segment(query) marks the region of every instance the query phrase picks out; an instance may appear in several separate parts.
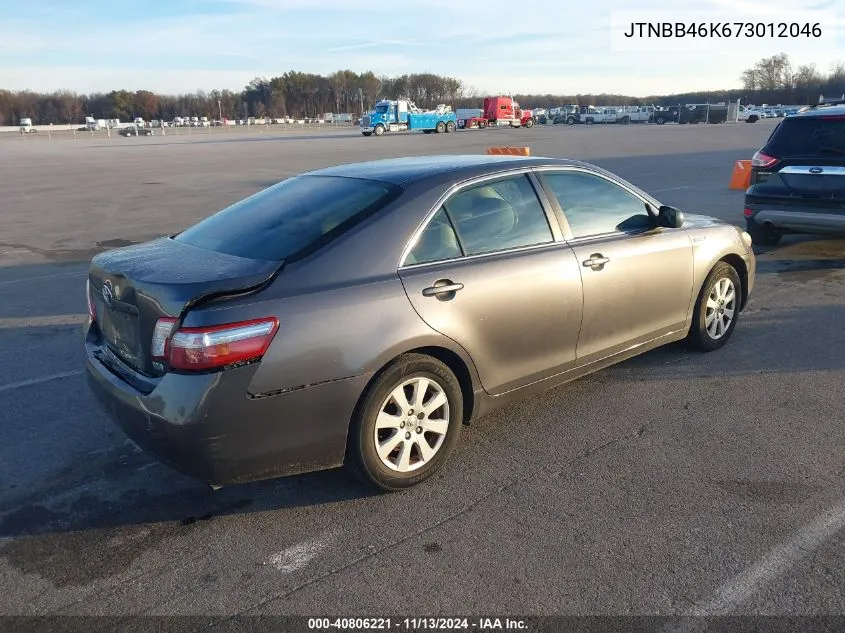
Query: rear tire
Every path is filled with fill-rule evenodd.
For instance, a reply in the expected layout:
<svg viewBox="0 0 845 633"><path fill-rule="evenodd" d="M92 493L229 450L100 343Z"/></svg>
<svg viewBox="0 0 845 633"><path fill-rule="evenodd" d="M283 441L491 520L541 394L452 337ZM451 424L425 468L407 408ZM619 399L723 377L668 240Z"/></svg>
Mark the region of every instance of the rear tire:
<svg viewBox="0 0 845 633"><path fill-rule="evenodd" d="M381 490L396 491L408 488L430 477L445 464L458 441L463 419L463 403L460 385L453 372L442 362L423 354L406 354L397 358L384 368L363 394L351 421L345 463L360 480ZM379 445L386 448L379 454Z"/></svg>
<svg viewBox="0 0 845 633"><path fill-rule="evenodd" d="M781 240L783 233L766 224L760 224L750 217L747 221L746 230L752 238L752 244L759 246L775 246Z"/></svg>
<svg viewBox="0 0 845 633"><path fill-rule="evenodd" d="M445 128L446 133L451 133L455 132L456 128L456 124L454 122L450 121L446 124L446 130Z"/></svg>
<svg viewBox="0 0 845 633"><path fill-rule="evenodd" d="M692 348L705 352L715 351L725 345L732 335L739 317L741 306L742 289L740 276L734 267L725 262L718 262L713 268L704 283L698 297L693 315L693 321L686 340Z"/></svg>
<svg viewBox="0 0 845 633"><path fill-rule="evenodd" d="M445 122L441 121L437 123L435 130L437 134L443 133L446 131L446 127Z"/></svg>

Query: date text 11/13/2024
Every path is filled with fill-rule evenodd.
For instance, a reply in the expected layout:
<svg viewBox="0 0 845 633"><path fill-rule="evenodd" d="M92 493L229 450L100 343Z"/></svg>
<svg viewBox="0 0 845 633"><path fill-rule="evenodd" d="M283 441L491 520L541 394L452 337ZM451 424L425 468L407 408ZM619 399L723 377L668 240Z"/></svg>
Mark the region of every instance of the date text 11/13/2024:
<svg viewBox="0 0 845 633"><path fill-rule="evenodd" d="M427 630L477 630L482 631L505 630L515 630L528 631L528 626L525 620L517 619L488 617L472 618L413 617L405 618L308 618L308 630L342 630L351 631L386 630L414 631Z"/></svg>

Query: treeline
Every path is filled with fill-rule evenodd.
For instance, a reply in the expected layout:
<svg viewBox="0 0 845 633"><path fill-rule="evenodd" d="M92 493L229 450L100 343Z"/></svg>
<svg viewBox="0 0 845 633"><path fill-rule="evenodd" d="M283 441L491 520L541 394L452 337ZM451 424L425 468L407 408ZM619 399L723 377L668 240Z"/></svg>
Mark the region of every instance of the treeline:
<svg viewBox="0 0 845 633"><path fill-rule="evenodd" d="M835 63L826 74L821 72L814 63L802 65L795 67L785 52L768 58L762 59L742 73L743 92L757 95L759 100L769 103L817 103L820 94L830 97L838 97L845 93L845 63Z"/></svg>
<svg viewBox="0 0 845 633"><path fill-rule="evenodd" d="M367 110L379 99L409 98L421 107L428 108L443 103L459 108L480 108L484 95L455 78L426 73L389 77L343 70L327 76L291 71L272 79L256 78L241 91L219 90L178 95L162 95L143 90L133 92L122 90L87 95L66 91L44 94L28 91L14 92L0 89L0 125L16 125L22 117L30 117L38 124L82 122L85 116L129 120L137 116L147 120L158 119L171 120L176 116L206 116L210 118L283 117L317 117L329 112L357 114ZM798 104L816 103L820 94L837 97L845 92L845 64L837 64L825 75L812 64L793 67L787 55L781 54L760 60L741 74L742 89L662 95L639 98L618 94L517 94L513 97L524 107L552 107L566 104L597 105L603 104L628 105L695 103L716 102L740 99L745 103Z"/></svg>

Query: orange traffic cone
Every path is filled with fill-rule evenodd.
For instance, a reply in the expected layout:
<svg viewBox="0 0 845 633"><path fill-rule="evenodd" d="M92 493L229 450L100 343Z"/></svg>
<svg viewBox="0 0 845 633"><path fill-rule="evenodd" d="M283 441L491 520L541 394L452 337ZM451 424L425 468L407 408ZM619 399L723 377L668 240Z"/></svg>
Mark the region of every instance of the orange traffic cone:
<svg viewBox="0 0 845 633"><path fill-rule="evenodd" d="M529 156L530 152L530 147L488 147L486 151L487 155L506 155Z"/></svg>
<svg viewBox="0 0 845 633"><path fill-rule="evenodd" d="M737 160L734 166L730 181L729 188L733 190L745 190L750 186L751 166L751 160Z"/></svg>

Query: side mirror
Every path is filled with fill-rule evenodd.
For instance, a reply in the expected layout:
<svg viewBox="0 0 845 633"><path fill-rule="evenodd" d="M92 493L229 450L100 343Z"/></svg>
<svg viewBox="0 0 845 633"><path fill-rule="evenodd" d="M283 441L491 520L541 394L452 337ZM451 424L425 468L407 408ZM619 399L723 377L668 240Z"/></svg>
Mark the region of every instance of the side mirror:
<svg viewBox="0 0 845 633"><path fill-rule="evenodd" d="M684 223L684 217L682 211L674 207L664 205L660 207L658 217L659 223L668 228L681 228Z"/></svg>

